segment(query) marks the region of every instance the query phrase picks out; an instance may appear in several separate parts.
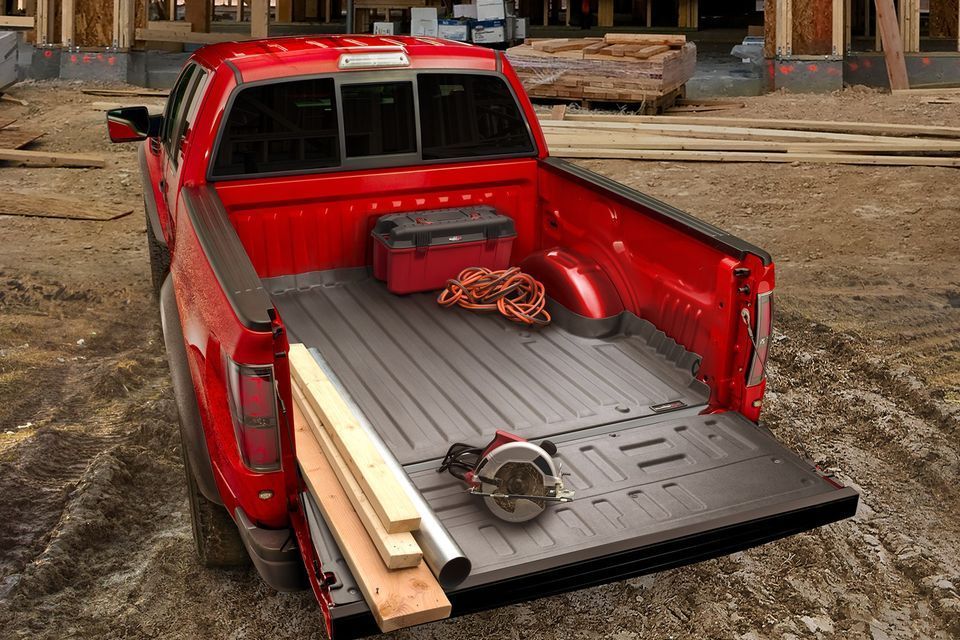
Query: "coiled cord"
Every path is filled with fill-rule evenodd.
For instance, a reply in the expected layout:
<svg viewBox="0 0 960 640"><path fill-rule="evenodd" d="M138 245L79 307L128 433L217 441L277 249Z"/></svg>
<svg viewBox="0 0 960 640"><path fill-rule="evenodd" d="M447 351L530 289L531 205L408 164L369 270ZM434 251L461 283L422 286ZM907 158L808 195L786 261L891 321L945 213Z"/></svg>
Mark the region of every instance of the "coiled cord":
<svg viewBox="0 0 960 640"><path fill-rule="evenodd" d="M481 267L470 267L461 271L456 278L448 280L445 288L437 298L437 303L444 307L460 306L466 309L485 311L498 311L511 321L530 326L543 326L551 323L551 317L546 308L546 296L543 284L528 274L515 267L504 270L494 271Z"/></svg>

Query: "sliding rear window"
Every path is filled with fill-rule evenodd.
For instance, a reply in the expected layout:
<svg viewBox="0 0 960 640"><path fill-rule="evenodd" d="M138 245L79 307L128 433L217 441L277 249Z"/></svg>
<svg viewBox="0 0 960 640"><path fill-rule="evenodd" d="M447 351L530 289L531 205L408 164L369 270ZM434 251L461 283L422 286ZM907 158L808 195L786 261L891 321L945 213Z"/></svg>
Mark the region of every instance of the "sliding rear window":
<svg viewBox="0 0 960 640"><path fill-rule="evenodd" d="M303 171L339 166L340 159L336 93L333 78L322 78L262 85L241 90L234 101L225 126L212 172L213 176L245 175L292 171Z"/></svg>
<svg viewBox="0 0 960 640"><path fill-rule="evenodd" d="M418 91L422 137L422 156L424 160L461 159L476 157L524 154L534 152L533 142L516 100L505 82L500 77L475 74L459 74L431 73L418 75Z"/></svg>
<svg viewBox="0 0 960 640"><path fill-rule="evenodd" d="M508 84L499 76L474 73L437 73L391 72L384 80L371 82L369 73L358 72L320 78L280 81L239 88L227 114L211 171L211 178L307 173L335 169L360 169L416 165L425 162L439 162L535 154L534 143L520 107Z"/></svg>

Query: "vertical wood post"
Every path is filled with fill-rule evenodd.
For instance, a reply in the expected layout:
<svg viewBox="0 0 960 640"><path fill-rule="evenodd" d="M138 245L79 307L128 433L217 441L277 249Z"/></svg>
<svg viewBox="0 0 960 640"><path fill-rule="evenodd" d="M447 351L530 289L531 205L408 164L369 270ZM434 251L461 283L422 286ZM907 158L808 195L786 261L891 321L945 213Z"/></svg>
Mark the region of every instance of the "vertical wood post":
<svg viewBox="0 0 960 640"><path fill-rule="evenodd" d="M115 45L118 49L125 50L130 48L134 42L135 32L135 11L134 0L114 0L113 5L113 19L112 38Z"/></svg>
<svg viewBox="0 0 960 640"><path fill-rule="evenodd" d="M776 57L790 57L792 54L793 41L792 30L793 23L792 0L777 0L776 5Z"/></svg>
<svg viewBox="0 0 960 640"><path fill-rule="evenodd" d="M832 5L832 55L838 57L843 55L844 45L844 28L845 0L833 0Z"/></svg>
<svg viewBox="0 0 960 640"><path fill-rule="evenodd" d="M268 38L270 4L268 0L251 0L251 38Z"/></svg>
<svg viewBox="0 0 960 640"><path fill-rule="evenodd" d="M75 45L75 0L62 0L61 7L61 41L64 46L71 46ZM4 1L0 0L0 4Z"/></svg>
<svg viewBox="0 0 960 640"><path fill-rule="evenodd" d="M53 0L37 0L35 25L36 33L36 43L42 45L51 44L49 40L52 33L52 6Z"/></svg>
<svg viewBox="0 0 960 640"><path fill-rule="evenodd" d="M192 23L192 32L203 33L209 33L212 13L212 0L185 0L185 15L186 21Z"/></svg>

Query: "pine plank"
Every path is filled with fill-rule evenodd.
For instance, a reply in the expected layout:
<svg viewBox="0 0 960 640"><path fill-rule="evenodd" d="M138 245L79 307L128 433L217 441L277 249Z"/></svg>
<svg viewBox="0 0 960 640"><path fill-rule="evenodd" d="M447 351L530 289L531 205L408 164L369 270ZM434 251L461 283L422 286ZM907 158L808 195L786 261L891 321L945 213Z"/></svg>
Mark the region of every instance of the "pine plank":
<svg viewBox="0 0 960 640"><path fill-rule="evenodd" d="M84 154L57 153L53 152L6 149L0 149L0 161L7 161L25 165L55 167L86 167L101 168L105 166L105 162L102 157Z"/></svg>
<svg viewBox="0 0 960 640"><path fill-rule="evenodd" d="M665 45L673 47L682 47L686 42L686 36L682 34L657 34L635 33L609 33L604 36L604 41L610 44L632 44Z"/></svg>
<svg viewBox="0 0 960 640"><path fill-rule="evenodd" d="M304 479L353 575L381 631L387 632L406 627L447 618L451 611L450 603L436 579L423 560L415 567L392 570L386 568L357 514L352 507L329 462L314 438L296 404L293 405L294 434L298 460Z"/></svg>
<svg viewBox="0 0 960 640"><path fill-rule="evenodd" d="M320 419L312 409L303 393L297 385L292 385L293 398L306 424L336 475L343 489L387 568L396 569L418 566L422 557L421 549L409 532L395 533L387 533L382 524L377 513L364 494L345 461L325 430Z"/></svg>
<svg viewBox="0 0 960 640"><path fill-rule="evenodd" d="M923 166L960 167L960 158L951 158L841 154L819 153L783 153L663 150L626 150L595 148L577 148L575 149L560 149L550 155L569 158L624 159L667 161L755 162L764 163L791 163L796 162L815 163L892 166Z"/></svg>
<svg viewBox="0 0 960 640"><path fill-rule="evenodd" d="M132 209L127 207L108 207L94 201L74 199L66 197L38 194L34 192L27 193L6 190L0 198L0 215L9 215L33 217L41 217L76 220L108 221L120 218L132 213Z"/></svg>
<svg viewBox="0 0 960 640"><path fill-rule="evenodd" d="M884 57L891 90L909 89L909 84L903 52L903 46L896 11L893 0L875 0L878 29L882 40Z"/></svg>
<svg viewBox="0 0 960 640"><path fill-rule="evenodd" d="M563 121L598 123L678 124L744 127L754 129L768 129L815 132L819 133L864 134L894 136L922 136L960 138L960 127L924 125L862 122L773 119L708 116L703 117L681 116L659 116L567 113Z"/></svg>
<svg viewBox="0 0 960 640"><path fill-rule="evenodd" d="M378 514L385 530L390 534L417 530L421 521L419 514L407 495L354 415L303 344L290 345L289 360L293 377L304 393L311 407L320 419L346 461L366 496Z"/></svg>
<svg viewBox="0 0 960 640"><path fill-rule="evenodd" d="M596 132L580 135L544 131L550 150L562 147L573 148L653 149L747 151L773 151L778 152L799 151L816 152L916 154L925 153L960 154L960 141L934 141L918 140L912 143L892 142L881 139L876 142L834 142L779 141L689 138L665 136L650 134L636 136Z"/></svg>

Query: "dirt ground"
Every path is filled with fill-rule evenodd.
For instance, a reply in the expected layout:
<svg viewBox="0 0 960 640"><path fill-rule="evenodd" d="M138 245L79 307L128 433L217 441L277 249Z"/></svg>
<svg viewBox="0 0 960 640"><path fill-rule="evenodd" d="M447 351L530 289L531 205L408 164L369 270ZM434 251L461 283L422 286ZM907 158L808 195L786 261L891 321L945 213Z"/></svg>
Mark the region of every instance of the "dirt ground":
<svg viewBox="0 0 960 640"><path fill-rule="evenodd" d="M590 161L583 164L691 212L771 251L778 265L777 327L764 417L782 440L862 492L861 508L851 520L718 560L396 633L396 638L852 638L958 638L960 628L960 171L944 168L889 168L812 165L714 164ZM0 188L59 194L134 208L133 215L108 223L0 216L0 547L0 636L52 638L321 637L321 615L309 592L280 595L263 586L253 570L205 571L194 560L172 397L149 280L139 180L134 146L110 146L105 140L102 113L75 83L23 84L13 92L30 106L0 103L0 118L16 117L20 126L47 132L37 148L105 154L107 169L0 168ZM915 99L850 90L831 96L772 95L748 100L745 108L715 115L818 118L955 125L960 105L929 105Z"/></svg>

